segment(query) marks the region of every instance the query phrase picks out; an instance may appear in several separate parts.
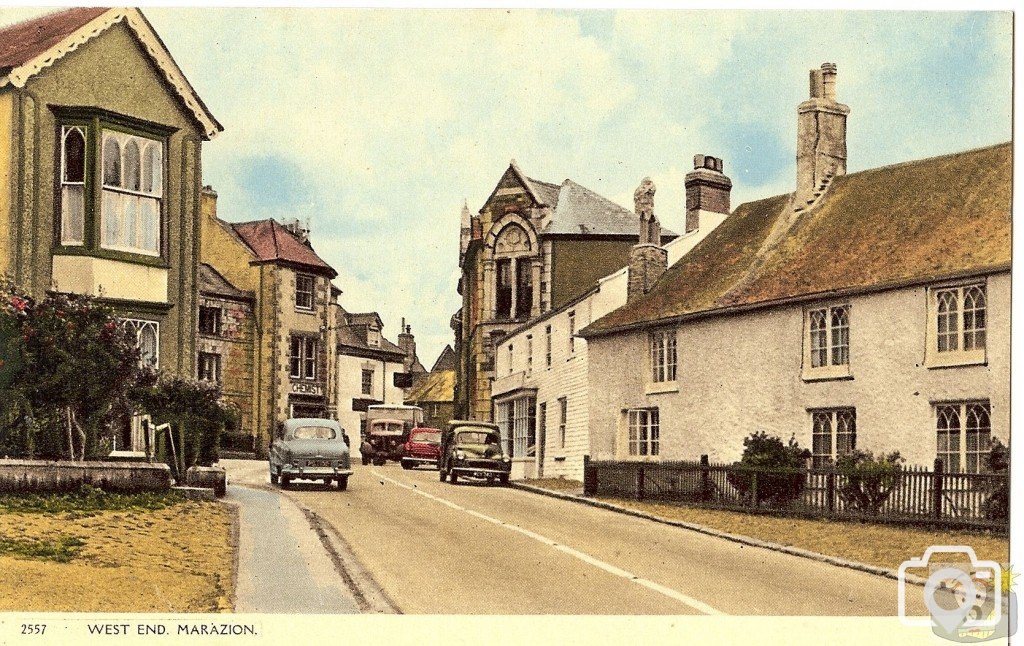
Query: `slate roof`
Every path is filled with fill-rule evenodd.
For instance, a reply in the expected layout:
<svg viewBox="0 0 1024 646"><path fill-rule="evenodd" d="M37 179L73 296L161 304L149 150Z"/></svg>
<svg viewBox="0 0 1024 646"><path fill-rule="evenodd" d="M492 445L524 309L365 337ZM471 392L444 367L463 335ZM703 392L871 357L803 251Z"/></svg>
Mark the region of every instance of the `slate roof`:
<svg viewBox="0 0 1024 646"><path fill-rule="evenodd" d="M597 336L621 330L646 327L656 323L838 293L848 293L925 282L958 275L973 275L1009 269L1011 260L1011 209L1012 143L863 171L838 177L819 204L805 212L793 213L789 193L743 204L694 249L666 271L651 291L581 330L582 336Z"/></svg>
<svg viewBox="0 0 1024 646"><path fill-rule="evenodd" d="M367 344L366 325L344 325L337 328L337 343L340 349L356 350L355 354L362 356L369 355L382 357L394 362L402 362L405 356L403 351L396 345L382 336L380 347Z"/></svg>
<svg viewBox="0 0 1024 646"><path fill-rule="evenodd" d="M289 263L326 274L333 278L337 276L337 272L327 263L317 255L310 245L301 241L276 220L269 219L251 222L229 224L232 228L253 251L260 261Z"/></svg>
<svg viewBox="0 0 1024 646"><path fill-rule="evenodd" d="M200 293L226 297L228 298L242 300L251 300L255 298L253 292L240 290L230 283L227 279L211 266L202 262L199 266L199 286L198 288Z"/></svg>
<svg viewBox="0 0 1024 646"><path fill-rule="evenodd" d="M433 372L439 370L455 370L457 366L457 357L451 345L449 343L442 351L436 360L430 372Z"/></svg>
<svg viewBox="0 0 1024 646"><path fill-rule="evenodd" d="M456 377L455 370L437 370L429 373L420 378L404 400L408 402L449 402L454 401L454 392Z"/></svg>
<svg viewBox="0 0 1024 646"><path fill-rule="evenodd" d="M22 65L41 55L85 25L107 11L108 7L77 7L49 14L12 25L0 29L0 74Z"/></svg>
<svg viewBox="0 0 1024 646"><path fill-rule="evenodd" d="M639 236L639 219L636 214L570 179L566 179L559 188L552 215L542 233L546 235L579 235L584 234ZM662 229L663 236L670 238L675 237L675 233L667 229Z"/></svg>

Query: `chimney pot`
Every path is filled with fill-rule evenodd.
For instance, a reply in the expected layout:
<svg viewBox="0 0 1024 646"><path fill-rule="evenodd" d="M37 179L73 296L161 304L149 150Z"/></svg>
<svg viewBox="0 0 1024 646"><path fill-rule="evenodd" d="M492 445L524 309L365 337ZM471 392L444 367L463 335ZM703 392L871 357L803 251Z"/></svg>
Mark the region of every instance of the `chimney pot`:
<svg viewBox="0 0 1024 646"><path fill-rule="evenodd" d="M700 224L700 211L728 214L730 209L731 180L723 174L724 163L722 159L709 155L699 154L694 156L694 170L687 174L684 183L686 194L686 218L685 231L688 233L698 228Z"/></svg>

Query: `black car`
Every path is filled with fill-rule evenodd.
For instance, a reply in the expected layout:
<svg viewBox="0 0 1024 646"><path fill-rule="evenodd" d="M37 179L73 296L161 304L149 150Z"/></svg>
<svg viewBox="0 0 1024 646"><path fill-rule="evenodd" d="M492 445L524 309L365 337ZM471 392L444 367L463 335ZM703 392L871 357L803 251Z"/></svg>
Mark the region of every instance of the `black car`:
<svg viewBox="0 0 1024 646"><path fill-rule="evenodd" d="M440 482L449 479L454 485L460 476L468 477L485 478L490 484L496 480L503 484L508 484L511 468L511 458L504 453L499 429L496 425L482 422L456 420L451 422L442 436L439 462Z"/></svg>

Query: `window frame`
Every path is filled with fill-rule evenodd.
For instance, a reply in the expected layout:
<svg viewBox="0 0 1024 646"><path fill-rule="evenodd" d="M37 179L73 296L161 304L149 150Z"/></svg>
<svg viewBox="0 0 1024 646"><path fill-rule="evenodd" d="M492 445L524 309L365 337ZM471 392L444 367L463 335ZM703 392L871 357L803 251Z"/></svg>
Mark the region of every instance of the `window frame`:
<svg viewBox="0 0 1024 646"><path fill-rule="evenodd" d="M552 366L552 327L550 324L545 326L545 368L549 370Z"/></svg>
<svg viewBox="0 0 1024 646"><path fill-rule="evenodd" d="M818 303L804 308L803 317L803 341L802 380L809 381L836 379L852 379L851 352L852 307L848 301ZM836 324L837 312L843 316L842 324ZM819 319L823 327L818 328L815 324Z"/></svg>
<svg viewBox="0 0 1024 646"><path fill-rule="evenodd" d="M622 458L630 460L660 460L660 412L658 407L640 407L624 409L623 413L625 433L623 446L625 450L620 452Z"/></svg>
<svg viewBox="0 0 1024 646"><path fill-rule="evenodd" d="M566 445L567 413L567 397L563 396L558 398L560 408L559 413L559 426L558 430L559 434L559 445L561 449L565 449Z"/></svg>
<svg viewBox="0 0 1024 646"><path fill-rule="evenodd" d="M160 322L149 319L139 319L127 317L118 319L122 326L131 327L135 333L136 337L136 347L141 353L142 335L148 329L152 330L155 337L155 341L153 358L149 363L149 367L158 370L160 365ZM146 366L146 358L140 355L140 365Z"/></svg>
<svg viewBox="0 0 1024 646"><path fill-rule="evenodd" d="M856 450L857 427L856 422L856 408L852 406L809 409L811 424L811 464L813 469L822 469L827 468L835 464L839 457L849 454ZM819 432L819 421L827 417L828 427L827 435ZM824 436L827 441L827 451L821 451L817 439ZM848 440L844 450L840 449L840 436L848 436ZM840 421L846 422L845 432L840 431Z"/></svg>
<svg viewBox="0 0 1024 646"><path fill-rule="evenodd" d="M971 399L970 400L933 402L933 429L935 433L935 457L943 460L944 473L985 473L985 456L988 452L993 438L991 401L983 399ZM975 420L978 409L983 412L988 426L979 425L972 427L970 413L975 413ZM956 432L952 433L950 427L940 428L944 420L949 420L949 414L955 414L957 418ZM956 447L950 447L949 442L949 435L956 435ZM956 456L956 465L951 465L950 456ZM971 434L975 436L973 451L970 439ZM982 434L988 439L984 443L979 440ZM942 444L943 435L945 435L946 445Z"/></svg>
<svg viewBox="0 0 1024 646"><path fill-rule="evenodd" d="M648 382L652 384L672 384L678 381L678 365L677 332L675 328L652 331L648 337L648 355L649 359Z"/></svg>
<svg viewBox="0 0 1024 646"><path fill-rule="evenodd" d="M318 350L319 338L308 335L292 334L289 341L289 377L294 380L316 381L318 372Z"/></svg>
<svg viewBox="0 0 1024 646"><path fill-rule="evenodd" d="M373 384L374 370L372 369L363 368L361 371L361 394L366 395L373 395Z"/></svg>
<svg viewBox="0 0 1024 646"><path fill-rule="evenodd" d="M88 124L79 124L59 123L58 127L59 137L58 189L54 200L58 202L56 219L57 241L63 247L85 247L88 236L87 213L89 205L89 177L91 169L90 154L91 129ZM81 187L81 235L79 240L66 235L67 216L64 211L65 203L65 187ZM82 181L75 181L66 179L68 154L67 146L69 133L76 130L83 138Z"/></svg>
<svg viewBox="0 0 1024 646"><path fill-rule="evenodd" d="M989 343L990 315L990 307L987 279L932 285L927 290L927 322L925 364L928 368L941 368L987 364L987 351ZM943 295L954 294L956 300L955 331L940 332L940 325L943 314L940 310ZM976 289L983 301L982 307L968 310L964 307L967 294ZM940 350L940 345L944 336L955 340L956 348ZM971 323L977 323L979 310L982 321L980 329L977 325L966 326L969 311ZM973 348L965 350L969 337L972 342ZM983 347L977 347L979 333Z"/></svg>
<svg viewBox="0 0 1024 646"><path fill-rule="evenodd" d="M220 353L206 352L198 352L197 375L199 380L214 383L222 383L222 356ZM209 374L205 360L211 360L210 365L212 368L212 378Z"/></svg>
<svg viewBox="0 0 1024 646"><path fill-rule="evenodd" d="M575 332L576 333L576 310L572 310L568 312L568 320L567 324L568 328L568 342L569 356L570 358L575 355L576 351Z"/></svg>
<svg viewBox="0 0 1024 646"><path fill-rule="evenodd" d="M223 321L223 308L218 306L199 305L198 328L199 333L211 336L221 336L223 329L222 323ZM212 320L214 321L213 329L204 329L203 325L204 317L204 311L208 313L215 310L216 314ZM208 315L205 319L211 320Z"/></svg>
<svg viewBox="0 0 1024 646"><path fill-rule="evenodd" d="M295 291L294 295L295 309L302 312L311 312L315 310L316 277L312 274L300 273L296 273L295 278ZM300 289L300 281L309 281L309 289ZM308 306L300 303L300 296L308 297Z"/></svg>

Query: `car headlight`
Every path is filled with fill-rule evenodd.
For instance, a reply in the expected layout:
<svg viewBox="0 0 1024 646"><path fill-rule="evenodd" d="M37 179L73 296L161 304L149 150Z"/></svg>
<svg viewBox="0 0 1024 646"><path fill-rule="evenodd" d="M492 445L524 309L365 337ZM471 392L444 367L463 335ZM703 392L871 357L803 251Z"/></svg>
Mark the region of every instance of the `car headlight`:
<svg viewBox="0 0 1024 646"><path fill-rule="evenodd" d="M508 455L502 457L503 462L510 462L511 460L511 459Z"/></svg>
<svg viewBox="0 0 1024 646"><path fill-rule="evenodd" d="M457 450L454 455L455 455L455 459L460 461L465 459L465 454L462 450Z"/></svg>

